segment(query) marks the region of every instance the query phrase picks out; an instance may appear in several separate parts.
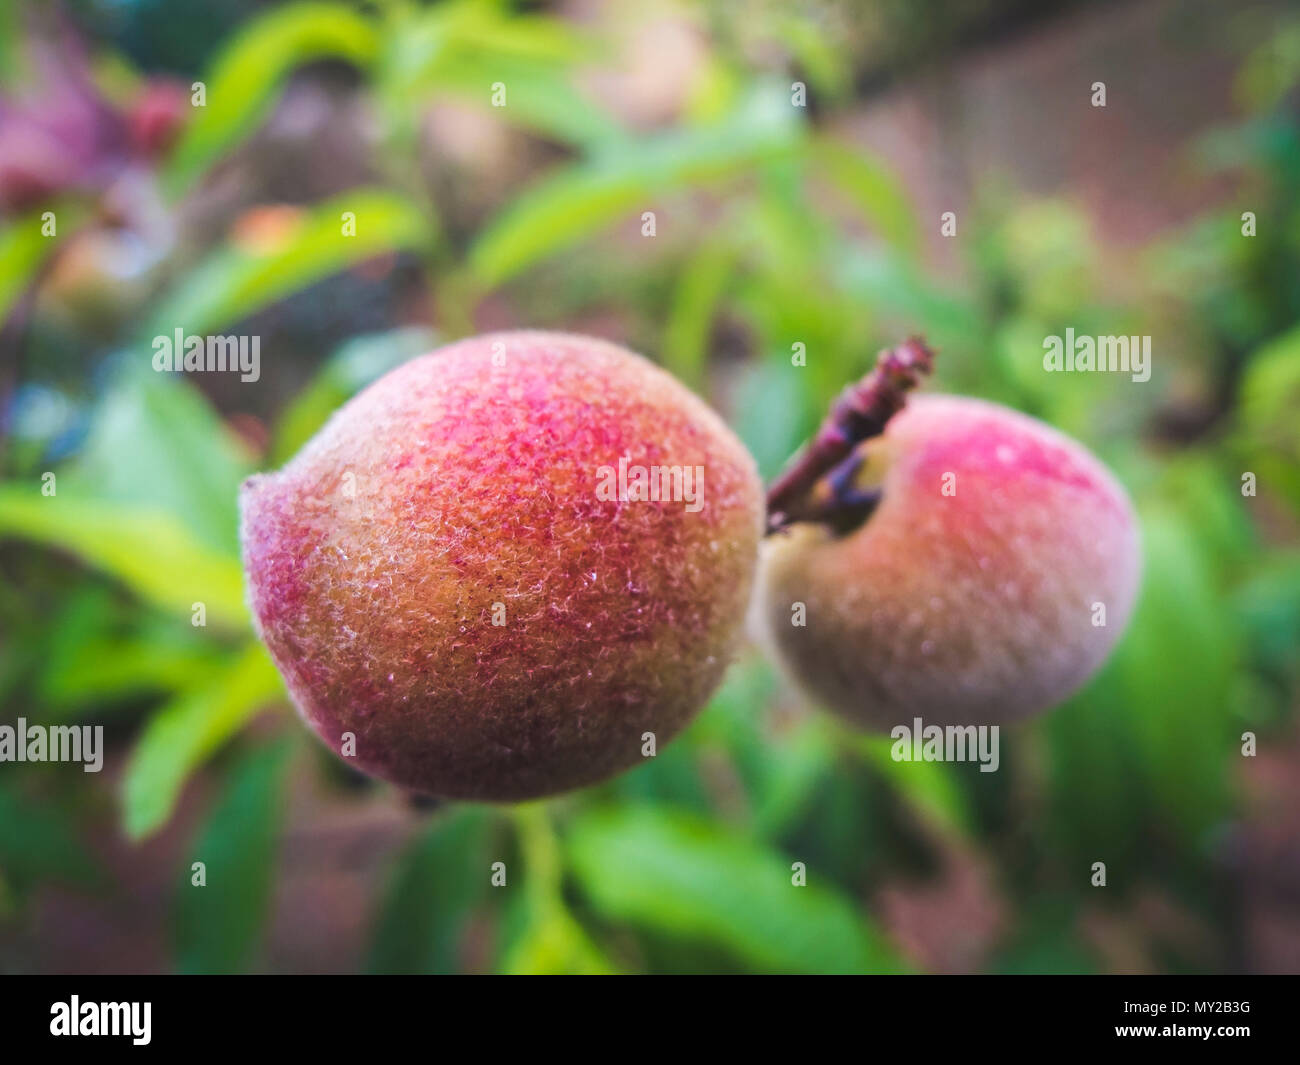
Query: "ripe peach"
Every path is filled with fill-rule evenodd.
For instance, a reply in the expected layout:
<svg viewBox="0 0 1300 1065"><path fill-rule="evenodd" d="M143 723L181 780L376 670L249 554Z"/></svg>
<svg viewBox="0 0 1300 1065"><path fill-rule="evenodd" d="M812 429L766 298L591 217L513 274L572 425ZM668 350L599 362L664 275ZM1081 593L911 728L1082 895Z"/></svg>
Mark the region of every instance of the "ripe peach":
<svg viewBox="0 0 1300 1065"><path fill-rule="evenodd" d="M1085 682L1108 655L1129 616L1138 583L1140 560L1137 524L1125 491L1094 457L1074 441L1030 417L988 402L949 396L918 395L888 422L883 435L858 446L864 460L857 486L879 490L879 501L863 523L845 533L805 520L767 538L761 553L756 626L796 682L820 702L856 724L884 730L918 717L933 724L993 724L1020 719L1057 704Z"/></svg>
<svg viewBox="0 0 1300 1065"><path fill-rule="evenodd" d="M415 791L456 799L518 800L593 783L640 762L650 732L661 745L686 724L718 683L743 622L762 525L762 491L752 459L717 415L669 375L619 346L578 336L523 331L467 339L400 366L346 404L281 472L252 477L242 489L242 544L250 601L257 627L305 720L329 746L369 773Z"/></svg>

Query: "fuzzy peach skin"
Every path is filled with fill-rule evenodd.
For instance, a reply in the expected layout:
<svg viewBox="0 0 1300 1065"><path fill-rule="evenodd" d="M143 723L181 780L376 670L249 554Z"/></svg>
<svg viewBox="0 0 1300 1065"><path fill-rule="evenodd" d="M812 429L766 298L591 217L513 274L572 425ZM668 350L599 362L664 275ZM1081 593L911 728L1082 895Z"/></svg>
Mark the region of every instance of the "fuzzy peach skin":
<svg viewBox="0 0 1300 1065"><path fill-rule="evenodd" d="M1129 618L1139 578L1141 552L1135 516L1125 491L1089 451L1041 422L992 403L954 396L919 395L889 422L882 437L864 443L866 479L882 491L880 502L865 523L841 537L808 522L769 537L763 545L756 610L759 633L793 677L813 698L855 724L883 731L920 717L928 724L993 724L1018 720L1060 703L1087 680L1105 659ZM804 603L806 625L796 625L795 603Z"/></svg>
<svg viewBox="0 0 1300 1065"><path fill-rule="evenodd" d="M509 801L542 796L596 782L642 761L645 732L661 746L695 715L720 680L743 624L762 525L762 489L750 455L717 415L668 374L627 350L599 340L538 331L477 336L416 359L392 371L346 404L281 472L249 478L242 489L242 545L250 602L257 626L303 717L331 749L346 755L345 733L356 735L352 765L408 789L446 798ZM692 513L686 501L597 498L603 467L615 469L625 455L628 467L703 467L702 506Z"/></svg>

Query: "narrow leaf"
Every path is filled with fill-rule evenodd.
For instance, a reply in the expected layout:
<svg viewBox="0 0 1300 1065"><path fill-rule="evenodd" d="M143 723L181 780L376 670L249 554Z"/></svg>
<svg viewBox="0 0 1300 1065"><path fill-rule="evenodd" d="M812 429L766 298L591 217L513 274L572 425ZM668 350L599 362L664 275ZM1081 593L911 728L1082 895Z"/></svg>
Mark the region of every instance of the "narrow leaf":
<svg viewBox="0 0 1300 1065"><path fill-rule="evenodd" d="M897 971L899 960L868 921L836 889L816 883L817 870L810 870L808 886L794 886L790 861L776 852L704 821L662 809L624 808L588 813L572 826L568 839L570 857L580 884L594 906L611 920L631 922L685 938L712 942L763 971L830 973Z"/></svg>
<svg viewBox="0 0 1300 1065"><path fill-rule="evenodd" d="M283 695L281 678L260 643L253 642L219 675L202 679L195 687L159 710L150 720L132 753L123 781L123 810L126 833L134 839L144 838L168 820L181 790L191 773L235 733L260 709Z"/></svg>
<svg viewBox="0 0 1300 1065"><path fill-rule="evenodd" d="M282 791L289 747L282 743L252 753L235 769L194 847L180 887L176 908L177 967L185 973L233 973L245 970L255 955L270 906L277 840L283 817ZM196 884L195 863L202 863L202 885Z"/></svg>
<svg viewBox="0 0 1300 1065"><path fill-rule="evenodd" d="M372 22L349 6L333 3L296 3L273 9L245 23L237 35L223 47L204 79L204 105L192 108L194 116L171 157L165 176L166 187L174 193L183 191L263 120L280 86L298 65L324 58L339 58L367 68L379 51L379 37Z"/></svg>

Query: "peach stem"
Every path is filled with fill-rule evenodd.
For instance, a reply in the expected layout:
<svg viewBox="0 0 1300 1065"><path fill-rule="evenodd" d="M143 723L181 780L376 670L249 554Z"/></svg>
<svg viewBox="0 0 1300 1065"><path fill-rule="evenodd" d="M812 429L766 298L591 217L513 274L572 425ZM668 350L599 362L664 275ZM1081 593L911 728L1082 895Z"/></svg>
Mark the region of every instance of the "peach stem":
<svg viewBox="0 0 1300 1065"><path fill-rule="evenodd" d="M831 508L810 506L809 495L822 478L850 460L860 442L882 434L890 418L904 406L907 392L918 385L922 377L933 370L934 353L920 336L913 336L894 348L881 350L875 368L840 394L811 442L805 446L772 484L767 494L768 532L775 532L798 520L833 520L839 504L860 508L864 500L848 497L853 494L851 472L838 478Z"/></svg>

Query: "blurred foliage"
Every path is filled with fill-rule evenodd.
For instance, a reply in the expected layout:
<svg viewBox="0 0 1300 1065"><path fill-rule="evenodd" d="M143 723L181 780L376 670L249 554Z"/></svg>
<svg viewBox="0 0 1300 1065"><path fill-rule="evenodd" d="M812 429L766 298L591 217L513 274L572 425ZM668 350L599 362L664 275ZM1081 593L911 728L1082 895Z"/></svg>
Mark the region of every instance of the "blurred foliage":
<svg viewBox="0 0 1300 1065"><path fill-rule="evenodd" d="M880 738L858 736L800 705L760 659L745 657L692 728L642 768L585 793L511 810L458 806L432 812L393 853L375 900L365 966L377 972L900 971L918 967L889 936L872 901L881 889L927 880L955 853L981 854L1010 919L991 964L1004 971L1091 971L1100 964L1079 923L1095 902L1085 871L1104 855L1119 908L1138 872L1215 928L1224 925L1223 901L1209 887L1213 844L1239 811L1240 734L1284 735L1300 682L1300 421L1300 129L1294 114L1300 22L1283 23L1275 42L1241 59L1242 121L1203 138L1187 165L1243 181L1261 220L1259 235L1245 240L1236 208L1214 209L1142 250L1142 283L1119 302L1108 290L1085 215L1066 200L1026 200L987 180L964 227L967 281L937 281L923 257L922 223L889 163L850 144L829 122L861 83L915 55L941 55L985 19L987 5L947 3L949 38L926 37L910 5L886 5L878 23L771 7L760 20L730 19L714 4L688 10L708 48L678 118L646 130L621 120L580 76L603 49L598 32L501 2L232 4L183 32L167 4L75 4L107 66L172 69L205 82L207 97L165 153L121 178L151 203L134 239L152 246L129 283L109 285L89 326L66 271L105 217L105 190L79 184L0 220L0 318L31 364L7 403L0 503L0 689L5 719L104 721L116 750L117 832L133 846L170 826L187 793L205 809L178 872L173 918L176 969L226 972L262 965L292 764L337 798L363 787L321 757L287 710L280 679L249 629L238 556L236 498L243 477L287 460L349 396L402 359L467 331L493 307L530 326L564 326L612 313L631 340L700 391L716 390L765 475L772 475L814 427L830 398L902 332L924 331L942 351L939 386L1008 402L1082 438L1117 469L1141 507L1147 565L1140 606L1118 651L1099 677L1058 711L1005 736L1002 770L989 778L971 766L894 762ZM144 352L152 335L242 332L379 263L406 264L418 278L417 313L347 336L256 434L189 376L153 373ZM313 203L273 206L222 233L192 222L309 64L315 70L347 69L376 129L367 181ZM27 920L46 884L103 891L101 799L78 774L7 764L0 779L0 933ZM471 223L428 174L423 107L449 100L511 130L532 160ZM1149 385L1121 390L1097 375L1058 388L1041 371L1041 338L1061 331L1158 333L1171 322L1183 344ZM1168 430L1185 378L1199 381L1212 409L1194 434ZM626 238L652 208L663 231L652 254ZM806 79L820 103L814 113L790 106L791 71ZM0 75L15 92L22 66L7 47ZM765 68L750 59L754 46L786 56ZM488 105L494 81L508 85L509 106ZM191 889L192 860L205 863L207 889ZM43 210L59 217L57 238L40 235ZM1257 475L1259 496L1242 496L1242 471ZM504 891L491 885L493 862L508 870ZM791 888L796 863L805 863L808 887Z"/></svg>
<svg viewBox="0 0 1300 1065"><path fill-rule="evenodd" d="M254 751L231 770L209 818L195 842L192 862L185 868L185 881L178 892L175 930L177 967L183 972L236 972L245 968L258 947L273 888L277 839L285 805L279 795L288 748L281 742L270 748Z"/></svg>

